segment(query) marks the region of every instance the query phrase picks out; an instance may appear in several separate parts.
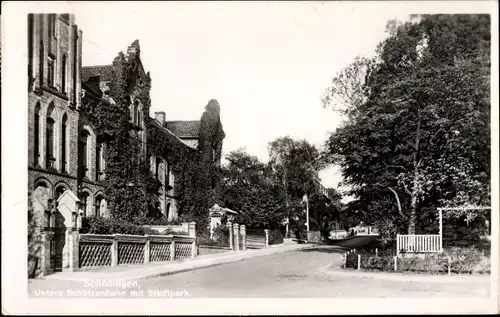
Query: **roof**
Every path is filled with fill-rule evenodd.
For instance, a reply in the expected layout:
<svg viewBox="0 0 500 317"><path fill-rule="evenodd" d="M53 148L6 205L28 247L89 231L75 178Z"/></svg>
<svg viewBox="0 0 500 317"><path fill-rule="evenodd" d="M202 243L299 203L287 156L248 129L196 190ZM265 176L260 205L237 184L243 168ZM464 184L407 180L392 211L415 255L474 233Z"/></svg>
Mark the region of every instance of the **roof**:
<svg viewBox="0 0 500 317"><path fill-rule="evenodd" d="M198 138L200 129L201 121L166 121L166 128L176 135L181 138Z"/></svg>
<svg viewBox="0 0 500 317"><path fill-rule="evenodd" d="M113 80L114 76L114 72L113 65L101 65L97 66L86 66L82 67L81 76L82 83L83 82L87 82L91 76L92 77L99 76L101 81L109 81Z"/></svg>
<svg viewBox="0 0 500 317"><path fill-rule="evenodd" d="M168 136L172 139L181 143L191 149L197 150L198 149L194 147L185 142L181 139L175 134L171 131L162 126L156 119L150 118L149 117L150 122L151 122Z"/></svg>
<svg viewBox="0 0 500 317"><path fill-rule="evenodd" d="M222 207L221 207L217 204L216 204L211 208L208 210L211 212L224 212L232 214L237 214L239 213L235 211L228 208Z"/></svg>

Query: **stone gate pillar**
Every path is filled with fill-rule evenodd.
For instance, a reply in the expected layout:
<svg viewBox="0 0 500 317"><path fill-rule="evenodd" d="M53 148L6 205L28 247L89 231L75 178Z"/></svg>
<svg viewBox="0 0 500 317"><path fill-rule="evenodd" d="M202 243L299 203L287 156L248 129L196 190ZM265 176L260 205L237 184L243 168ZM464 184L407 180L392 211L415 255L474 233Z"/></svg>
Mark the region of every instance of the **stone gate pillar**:
<svg viewBox="0 0 500 317"><path fill-rule="evenodd" d="M242 251L245 251L246 249L246 227L245 225L241 225L240 230L241 237L242 243Z"/></svg>
<svg viewBox="0 0 500 317"><path fill-rule="evenodd" d="M267 229L263 230L265 231L265 247L267 248L269 245L269 230Z"/></svg>
<svg viewBox="0 0 500 317"><path fill-rule="evenodd" d="M236 251L240 251L239 236L239 226L236 222L233 226L234 244L234 250Z"/></svg>
<svg viewBox="0 0 500 317"><path fill-rule="evenodd" d="M196 228L196 222L190 222L188 226L189 237L190 236L194 238L194 240L192 245L192 249L191 256L192 258L196 257L197 253L197 248L196 241L197 237Z"/></svg>
<svg viewBox="0 0 500 317"><path fill-rule="evenodd" d="M233 231L233 226L231 222L229 220L226 224L227 227L229 232L228 238L229 242L229 246L231 250L234 250Z"/></svg>

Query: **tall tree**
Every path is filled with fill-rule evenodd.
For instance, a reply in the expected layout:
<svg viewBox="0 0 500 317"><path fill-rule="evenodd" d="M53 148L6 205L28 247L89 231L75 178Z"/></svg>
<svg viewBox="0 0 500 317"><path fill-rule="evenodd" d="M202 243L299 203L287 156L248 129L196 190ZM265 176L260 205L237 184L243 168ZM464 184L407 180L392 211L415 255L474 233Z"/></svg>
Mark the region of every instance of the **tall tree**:
<svg viewBox="0 0 500 317"><path fill-rule="evenodd" d="M341 166L346 182L351 185L360 205L371 213L379 213L380 217L370 217L381 224L387 211L393 210L393 215L405 223L410 234L414 234L417 228L419 215L437 206L461 204L489 204L490 151L489 130L489 99L490 19L488 15L425 15L416 17L404 24L390 23L388 30L388 37L378 46L376 58L370 60L359 58L345 70L336 76L323 99L326 107L337 108L343 100L346 123L332 134L327 143L330 157ZM386 209L389 200L393 200L392 209Z"/></svg>
<svg viewBox="0 0 500 317"><path fill-rule="evenodd" d="M283 193L279 189L273 181L271 172L267 165L259 161L258 157L252 156L242 149L239 149L230 153L226 156L227 164L222 167L223 182L222 189L224 206L237 211L239 214L236 221L254 228L276 228L280 227L284 216L285 205Z"/></svg>

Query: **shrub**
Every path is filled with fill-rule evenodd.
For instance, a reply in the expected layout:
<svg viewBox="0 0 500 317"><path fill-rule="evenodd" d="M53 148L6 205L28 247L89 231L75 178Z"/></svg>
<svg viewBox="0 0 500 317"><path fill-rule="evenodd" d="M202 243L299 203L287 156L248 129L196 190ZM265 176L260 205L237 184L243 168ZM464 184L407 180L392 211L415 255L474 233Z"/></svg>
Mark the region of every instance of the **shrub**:
<svg viewBox="0 0 500 317"><path fill-rule="evenodd" d="M225 225L218 225L214 230L213 236L215 241L228 241L229 237L229 228Z"/></svg>
<svg viewBox="0 0 500 317"><path fill-rule="evenodd" d="M137 217L133 218L131 222L134 224L139 225L174 225L181 224L178 220L176 221L171 221L169 222L167 217L163 216L161 217L156 217L158 218L150 217Z"/></svg>
<svg viewBox="0 0 500 317"><path fill-rule="evenodd" d="M184 231L175 231L171 228L166 228L165 230L160 233L163 235L189 235L189 233Z"/></svg>
<svg viewBox="0 0 500 317"><path fill-rule="evenodd" d="M113 218L91 217L85 217L82 221L82 226L81 233L98 234L129 234L134 235L159 234L159 231L155 230L130 222Z"/></svg>
<svg viewBox="0 0 500 317"><path fill-rule="evenodd" d="M449 263L451 273L468 274L486 274L491 272L491 262L489 257L483 256L483 251L475 248L456 248L447 250L442 254L429 254L418 256L402 254L397 260L397 272L422 272L436 274L447 274ZM385 250L378 252L378 257L373 250L369 252L361 250L348 254L345 268L350 268L357 269L358 261L358 255L361 255L361 261L360 265L362 269L370 270L394 272L394 257L389 250Z"/></svg>
<svg viewBox="0 0 500 317"><path fill-rule="evenodd" d="M279 244L283 243L284 235L282 231L278 229L272 229L274 230L269 230L269 245L272 245Z"/></svg>
<svg viewBox="0 0 500 317"><path fill-rule="evenodd" d="M28 278L34 278L38 267L39 258L39 254L41 250L41 245L42 243L40 234L36 231L36 217L32 202L31 193L30 191L28 194L28 257Z"/></svg>
<svg viewBox="0 0 500 317"><path fill-rule="evenodd" d="M214 229L213 239L210 238L210 230L208 229L202 231L198 237L198 241L199 245L207 246L211 246L228 247L229 245L229 230L226 226L221 224Z"/></svg>

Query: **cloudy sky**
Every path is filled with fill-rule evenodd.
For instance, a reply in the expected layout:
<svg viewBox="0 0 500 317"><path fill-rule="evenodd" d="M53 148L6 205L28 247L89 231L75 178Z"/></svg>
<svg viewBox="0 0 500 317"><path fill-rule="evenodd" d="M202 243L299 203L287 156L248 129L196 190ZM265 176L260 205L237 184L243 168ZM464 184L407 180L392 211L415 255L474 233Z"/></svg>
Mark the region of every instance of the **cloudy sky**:
<svg viewBox="0 0 500 317"><path fill-rule="evenodd" d="M381 8L382 4L317 2L266 3L250 2L245 3L201 2L193 3L156 2L142 4L126 3L78 4L69 7L76 16L76 22L83 31L83 65L109 64L120 50L126 51L127 46L136 39L140 41L142 62L152 77L152 116L155 111L165 111L168 120L199 120L209 99L214 98L220 103L222 122L227 136L224 142L224 154L243 146L250 153L267 161L267 143L280 136L289 135L295 138L304 138L319 147L323 145L329 131L335 130L341 119L329 109L323 109L320 97L334 75L353 60L356 55L372 55L376 46L385 35L385 24L390 18L405 19L409 13L396 4L387 6L376 14L374 10ZM335 187L340 178L336 169L330 168L320 174L325 185Z"/></svg>

